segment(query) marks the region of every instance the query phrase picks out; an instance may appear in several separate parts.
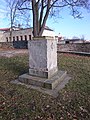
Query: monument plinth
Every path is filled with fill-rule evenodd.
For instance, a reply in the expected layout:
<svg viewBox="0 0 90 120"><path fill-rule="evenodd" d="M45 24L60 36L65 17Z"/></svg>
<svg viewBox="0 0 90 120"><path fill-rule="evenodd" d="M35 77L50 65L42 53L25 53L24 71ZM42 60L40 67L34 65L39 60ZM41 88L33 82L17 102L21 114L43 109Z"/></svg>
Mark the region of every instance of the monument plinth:
<svg viewBox="0 0 90 120"><path fill-rule="evenodd" d="M69 78L70 79L67 75L67 72L65 71L58 71L57 66L57 41L52 37L37 37L35 38L32 39L34 40L28 41L29 61L29 73L24 74L19 76L18 80L14 81L13 83L17 84L26 85L29 89L29 87L35 89L44 93L46 93L54 96L55 98L58 94L58 91L64 87L68 82Z"/></svg>
<svg viewBox="0 0 90 120"><path fill-rule="evenodd" d="M57 67L57 47L56 40L52 37L35 37L37 38L32 38L34 39L28 42L29 56L29 74L33 76L43 77L45 78L49 78L53 76L57 71L58 70Z"/></svg>

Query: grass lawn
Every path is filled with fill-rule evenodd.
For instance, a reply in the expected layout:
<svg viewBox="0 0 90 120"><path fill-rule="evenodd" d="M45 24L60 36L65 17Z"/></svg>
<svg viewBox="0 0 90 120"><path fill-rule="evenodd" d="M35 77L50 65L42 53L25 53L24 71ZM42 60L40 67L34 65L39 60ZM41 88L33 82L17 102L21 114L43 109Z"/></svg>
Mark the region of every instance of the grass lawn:
<svg viewBox="0 0 90 120"><path fill-rule="evenodd" d="M53 97L39 92L34 90L25 88L24 86L18 85L10 84L10 81L16 79L21 74L28 72L28 57L27 55L19 56L11 57L13 58L0 57L0 120L90 120L90 57L81 56L66 54L58 54L58 65L59 69L68 71L68 72L72 78L66 86L66 87L59 92L59 96L57 98L53 98Z"/></svg>

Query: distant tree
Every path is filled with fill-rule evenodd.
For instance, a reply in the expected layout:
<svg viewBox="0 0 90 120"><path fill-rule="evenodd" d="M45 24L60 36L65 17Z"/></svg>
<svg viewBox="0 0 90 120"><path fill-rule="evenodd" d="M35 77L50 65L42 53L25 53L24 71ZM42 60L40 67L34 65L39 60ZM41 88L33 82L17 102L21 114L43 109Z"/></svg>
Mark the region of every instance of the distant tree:
<svg viewBox="0 0 90 120"><path fill-rule="evenodd" d="M81 39L79 37L75 36L72 37L73 40L77 39Z"/></svg>
<svg viewBox="0 0 90 120"><path fill-rule="evenodd" d="M7 14L9 15L10 21L10 42L12 39L12 32L15 18L16 18L17 11L18 9L17 10L18 2L20 0L3 0L6 2L7 10Z"/></svg>
<svg viewBox="0 0 90 120"><path fill-rule="evenodd" d="M81 40L85 40L85 36L83 35L81 35Z"/></svg>
<svg viewBox="0 0 90 120"><path fill-rule="evenodd" d="M88 0L20 0L19 2L18 9L21 10L32 10L33 22L33 33L34 37L39 36L41 36L43 32L47 20L49 15L54 16L56 12L56 14L58 14L58 10L61 10L61 8L65 8L66 7L70 9L72 13L72 16L75 18L81 18L81 14L79 10L80 10L79 8L81 7L87 9L89 9L90 1Z"/></svg>
<svg viewBox="0 0 90 120"><path fill-rule="evenodd" d="M13 26L14 26L18 27L16 26L21 25L22 26L21 20L22 21L23 19L24 23L23 21L24 24L23 25L24 27L26 22L27 25L29 25L30 18L29 20L30 17L29 14L26 14L27 12L23 10L21 11L18 10L18 7L20 0L3 0L6 2L7 10L7 14L9 18L10 22L10 41L12 41L12 36ZM19 21L19 22L18 23L18 21ZM28 23L29 24L27 24L27 23Z"/></svg>

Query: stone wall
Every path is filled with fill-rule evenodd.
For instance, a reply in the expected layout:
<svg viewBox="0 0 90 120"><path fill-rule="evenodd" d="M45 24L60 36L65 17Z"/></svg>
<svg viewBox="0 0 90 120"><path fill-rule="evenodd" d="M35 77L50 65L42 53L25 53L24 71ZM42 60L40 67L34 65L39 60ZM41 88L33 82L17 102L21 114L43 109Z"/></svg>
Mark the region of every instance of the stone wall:
<svg viewBox="0 0 90 120"><path fill-rule="evenodd" d="M15 41L11 42L0 42L0 48L12 48L23 49L27 49L28 47L28 41Z"/></svg>
<svg viewBox="0 0 90 120"><path fill-rule="evenodd" d="M75 43L77 44L73 43L75 44L58 44L57 47L57 51L71 51L84 52L90 52L90 43Z"/></svg>
<svg viewBox="0 0 90 120"><path fill-rule="evenodd" d="M13 43L11 42L0 42L0 48L13 48Z"/></svg>

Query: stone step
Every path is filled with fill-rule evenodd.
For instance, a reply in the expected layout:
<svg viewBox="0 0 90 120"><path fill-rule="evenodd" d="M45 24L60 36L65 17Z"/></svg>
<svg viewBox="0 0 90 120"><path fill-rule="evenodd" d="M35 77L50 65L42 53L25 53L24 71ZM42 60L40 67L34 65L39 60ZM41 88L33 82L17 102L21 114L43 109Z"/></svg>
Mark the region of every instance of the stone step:
<svg viewBox="0 0 90 120"><path fill-rule="evenodd" d="M65 71L58 71L55 75L48 79L46 78L44 78L32 76L28 74L24 74L20 76L19 77L19 81L26 84L40 87L48 89L53 89L57 88L55 87L59 85L58 84L64 80L67 74L67 72Z"/></svg>
<svg viewBox="0 0 90 120"><path fill-rule="evenodd" d="M56 74L52 77L49 79L45 80L44 84L44 88L50 89L54 89L60 82L64 80L67 74L67 72L65 71L58 71L57 74Z"/></svg>

